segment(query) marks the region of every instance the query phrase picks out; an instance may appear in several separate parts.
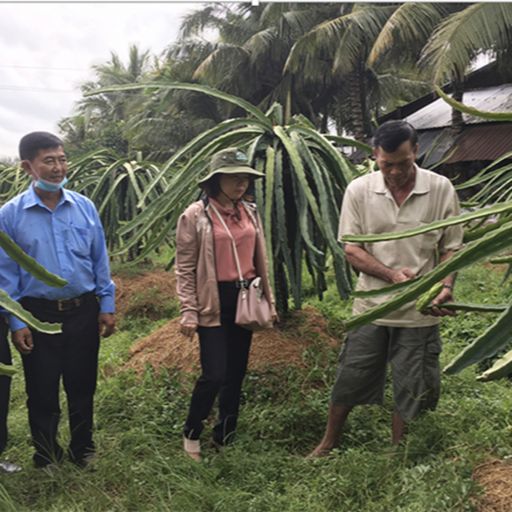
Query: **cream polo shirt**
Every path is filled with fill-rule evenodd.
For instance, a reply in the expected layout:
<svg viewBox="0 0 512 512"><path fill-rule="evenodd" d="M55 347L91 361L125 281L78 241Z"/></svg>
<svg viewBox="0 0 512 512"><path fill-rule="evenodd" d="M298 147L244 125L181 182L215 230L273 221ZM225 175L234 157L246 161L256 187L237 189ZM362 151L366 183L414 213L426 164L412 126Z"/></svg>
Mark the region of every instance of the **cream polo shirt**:
<svg viewBox="0 0 512 512"><path fill-rule="evenodd" d="M372 234L403 231L436 221L458 215L460 211L459 201L451 183L447 178L416 166L416 178L414 188L399 208L385 183L381 171L373 172L358 178L351 182L344 195L339 227L339 239L345 234ZM438 262L439 255L449 251L461 249L463 230L461 226L453 226L440 230L432 231L412 237L397 240L367 244L350 243L362 248L385 265L394 269L409 268L420 276L431 270ZM439 323L439 318L421 314L416 311L414 301L374 322L378 325L401 327L415 327L430 326ZM359 314L388 300L391 295L379 295L372 297L354 299L353 314ZM390 286L388 282L361 272L357 282L356 290L368 290Z"/></svg>

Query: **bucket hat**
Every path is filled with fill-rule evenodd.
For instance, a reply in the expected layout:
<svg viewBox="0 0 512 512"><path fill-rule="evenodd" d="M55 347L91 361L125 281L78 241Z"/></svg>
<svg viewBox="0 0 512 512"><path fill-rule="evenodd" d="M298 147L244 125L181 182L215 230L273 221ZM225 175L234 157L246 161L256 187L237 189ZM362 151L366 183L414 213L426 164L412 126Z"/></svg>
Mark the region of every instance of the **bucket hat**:
<svg viewBox="0 0 512 512"><path fill-rule="evenodd" d="M257 178L263 177L264 173L260 172L248 165L248 159L246 154L237 148L227 148L216 153L212 156L206 176L198 180L199 185L203 184L216 174L249 174Z"/></svg>

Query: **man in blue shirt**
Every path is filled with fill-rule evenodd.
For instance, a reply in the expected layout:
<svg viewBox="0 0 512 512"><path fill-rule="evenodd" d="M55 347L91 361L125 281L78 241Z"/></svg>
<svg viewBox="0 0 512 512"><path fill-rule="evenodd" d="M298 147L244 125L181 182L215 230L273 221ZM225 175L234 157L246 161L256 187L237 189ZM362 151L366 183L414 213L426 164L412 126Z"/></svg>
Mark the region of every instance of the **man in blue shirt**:
<svg viewBox="0 0 512 512"><path fill-rule="evenodd" d="M68 284L62 288L53 288L41 282L6 257L1 260L6 290L36 317L43 321L62 323L63 334L50 335L32 331L18 318L10 316L9 321L14 345L22 355L28 399L27 403L32 439L35 448L34 463L38 467L61 461L64 453L57 440L57 429L60 416L59 387L62 378L67 400L71 438L68 452L71 460L80 466L86 466L95 451L92 435L93 423L93 400L96 384L99 344L99 335L108 336L115 330L114 303L115 286L111 278L103 229L95 205L83 195L65 189L67 168L67 162L62 143L58 137L46 132L34 132L22 137L19 148L22 167L32 178L32 183L28 190L6 203L0 210L0 229L6 232L22 249L47 269L67 280Z"/></svg>

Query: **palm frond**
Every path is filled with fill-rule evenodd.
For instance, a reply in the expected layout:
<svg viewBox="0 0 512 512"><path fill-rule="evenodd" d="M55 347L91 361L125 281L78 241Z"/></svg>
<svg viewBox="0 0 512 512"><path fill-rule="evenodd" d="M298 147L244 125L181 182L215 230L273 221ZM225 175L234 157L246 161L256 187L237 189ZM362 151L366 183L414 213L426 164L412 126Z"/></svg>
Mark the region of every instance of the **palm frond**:
<svg viewBox="0 0 512 512"><path fill-rule="evenodd" d="M422 46L427 41L437 24L453 11L459 4L431 3L407 2L398 7L395 11L388 19L377 37L369 54L367 62L368 66L374 66L376 63L390 48L398 46L404 50L418 46L418 41Z"/></svg>
<svg viewBox="0 0 512 512"><path fill-rule="evenodd" d="M290 53L284 66L284 71L294 73L302 72L306 69L312 68L319 54L324 53L328 55L333 55L336 47L337 42L341 39L346 29L346 24L349 14L322 22L297 40L291 48Z"/></svg>
<svg viewBox="0 0 512 512"><path fill-rule="evenodd" d="M461 79L472 60L478 53L487 50L502 50L508 48L512 39L512 3L476 3L459 12L452 14L436 29L423 51L419 64L428 67L433 73L433 82L438 84L451 79Z"/></svg>
<svg viewBox="0 0 512 512"><path fill-rule="evenodd" d="M197 68L193 75L193 79L199 80L203 79L214 86L218 86L227 76L231 76L235 72L240 72L240 68L244 63L249 61L250 57L249 53L242 47L234 45L222 45L209 55Z"/></svg>
<svg viewBox="0 0 512 512"><path fill-rule="evenodd" d="M371 95L372 99L371 103L380 106L382 112L393 110L402 104L407 103L428 93L431 91L431 85L426 81L404 77L399 74L386 73L384 74L375 75L376 85Z"/></svg>
<svg viewBox="0 0 512 512"><path fill-rule="evenodd" d="M379 7L370 6L357 8L345 18L346 29L335 51L333 67L334 72L345 74L349 73L354 70L361 58L366 59L367 52L380 32L385 23L397 8L395 5Z"/></svg>
<svg viewBox="0 0 512 512"><path fill-rule="evenodd" d="M206 4L206 5L203 9L197 10L183 16L179 31L179 39L186 39L202 33L206 28L216 28L219 23L223 21L222 17L219 12L219 5L215 3Z"/></svg>
<svg viewBox="0 0 512 512"><path fill-rule="evenodd" d="M274 27L270 27L266 29L258 32L252 36L244 43L243 48L248 51L251 64L255 63L263 56L265 56L271 53L272 49L279 45L280 41Z"/></svg>

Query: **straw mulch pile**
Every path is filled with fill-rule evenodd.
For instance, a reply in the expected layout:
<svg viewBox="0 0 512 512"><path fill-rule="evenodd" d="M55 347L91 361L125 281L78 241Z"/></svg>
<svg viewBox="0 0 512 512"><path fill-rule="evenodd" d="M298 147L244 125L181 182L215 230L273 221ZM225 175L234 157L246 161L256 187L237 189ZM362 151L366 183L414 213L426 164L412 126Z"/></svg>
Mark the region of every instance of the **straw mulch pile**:
<svg viewBox="0 0 512 512"><path fill-rule="evenodd" d="M305 350L312 347L316 350L321 358L323 352L327 358L327 351L331 348L339 345L340 341L329 335L325 320L317 310L308 307L299 312L295 312L285 328L279 328L254 333L249 365L249 369L259 369L269 366L278 366L289 365L301 367L305 366L304 355ZM148 364L156 370L166 369L175 369L186 372L197 370L199 358L197 338L190 340L179 333L179 319L173 319L146 337L136 342L130 350L131 356L124 367L142 373Z"/></svg>
<svg viewBox="0 0 512 512"><path fill-rule="evenodd" d="M472 476L483 489L484 493L477 501L475 509L479 512L512 512L512 460L501 460L493 459L482 464L475 468Z"/></svg>

